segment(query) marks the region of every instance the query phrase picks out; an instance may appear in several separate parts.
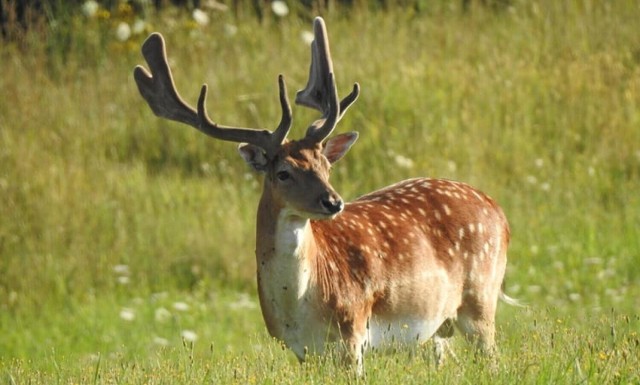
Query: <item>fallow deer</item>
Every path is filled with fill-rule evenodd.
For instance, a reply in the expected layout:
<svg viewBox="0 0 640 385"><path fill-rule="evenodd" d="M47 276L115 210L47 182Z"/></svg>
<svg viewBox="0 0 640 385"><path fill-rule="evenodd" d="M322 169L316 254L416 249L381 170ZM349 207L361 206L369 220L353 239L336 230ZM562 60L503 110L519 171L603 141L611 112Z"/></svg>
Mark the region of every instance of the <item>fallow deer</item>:
<svg viewBox="0 0 640 385"><path fill-rule="evenodd" d="M438 362L447 346L445 337L451 337L453 323L484 352L491 354L495 348L495 315L498 298L512 302L501 290L506 265L509 227L502 209L490 197L466 184L448 180L424 178L406 180L363 196L346 204L329 182L330 166L344 156L359 135L354 131L327 139L348 108L358 97L361 88L355 83L352 92L342 100L338 99L325 24L321 18L315 18L309 79L305 88L297 93L295 103L321 111L322 117L308 127L306 134L300 141L285 139L293 122L283 76L279 75L279 90L282 118L275 131L228 127L211 122L205 109L207 86L203 84L196 110L188 105L177 92L167 60L164 39L156 32L143 43L142 50L151 72L138 65L133 73L139 91L157 116L187 124L214 138L240 143L239 152L248 164L264 175L263 190L257 213L256 250L258 295L264 320L269 333L286 344L302 362L310 354L322 354L329 344L341 346L347 360L355 364L359 374L363 369L363 352L370 347L384 347L393 344L421 344L433 337Z"/></svg>

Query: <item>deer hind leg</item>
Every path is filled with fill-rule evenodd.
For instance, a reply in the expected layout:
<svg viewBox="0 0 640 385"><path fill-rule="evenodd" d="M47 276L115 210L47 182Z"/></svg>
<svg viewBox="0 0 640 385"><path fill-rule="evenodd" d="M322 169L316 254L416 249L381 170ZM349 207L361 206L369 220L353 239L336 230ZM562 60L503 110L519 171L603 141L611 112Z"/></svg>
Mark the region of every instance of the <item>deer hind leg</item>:
<svg viewBox="0 0 640 385"><path fill-rule="evenodd" d="M495 316L497 297L495 300L483 301L478 298L467 297L464 303L459 309L456 324L467 340L474 344L477 348L477 352L489 357L494 357L496 352L495 333Z"/></svg>
<svg viewBox="0 0 640 385"><path fill-rule="evenodd" d="M453 336L454 332L454 327L452 319L446 319L443 323L438 329L433 337L434 347L434 353L436 361L436 365L438 368L443 367L446 356L449 355L453 359L456 364L459 363L457 357L451 348L449 344L449 339Z"/></svg>

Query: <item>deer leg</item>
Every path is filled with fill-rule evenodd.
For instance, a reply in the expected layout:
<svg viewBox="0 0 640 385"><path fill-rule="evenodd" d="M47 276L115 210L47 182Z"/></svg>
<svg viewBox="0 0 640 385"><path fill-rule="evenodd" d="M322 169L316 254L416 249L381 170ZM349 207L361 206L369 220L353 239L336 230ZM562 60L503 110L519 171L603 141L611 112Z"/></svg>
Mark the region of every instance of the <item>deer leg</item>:
<svg viewBox="0 0 640 385"><path fill-rule="evenodd" d="M364 353L366 346L366 339L364 334L353 334L352 336L343 340L342 359L343 365L354 368L357 376L362 376L364 373Z"/></svg>
<svg viewBox="0 0 640 385"><path fill-rule="evenodd" d="M344 350L343 351L343 362L348 365L354 368L357 376L363 376L364 372L364 353L368 344L368 324L370 315L370 311L363 316L355 316L353 320L341 323L340 328L342 336Z"/></svg>
<svg viewBox="0 0 640 385"><path fill-rule="evenodd" d="M464 305L458 310L457 326L465 336L467 340L475 345L478 352L490 357L494 356L496 352L495 335L495 311L496 305L495 303L484 306L478 306L478 301L471 305Z"/></svg>
<svg viewBox="0 0 640 385"><path fill-rule="evenodd" d="M452 319L446 319L436 332L433 337L434 347L434 353L436 361L436 366L439 368L444 365L445 358L448 353L452 357L454 362L458 363L457 357L451 348L449 344L449 338L453 337L454 331L454 327Z"/></svg>

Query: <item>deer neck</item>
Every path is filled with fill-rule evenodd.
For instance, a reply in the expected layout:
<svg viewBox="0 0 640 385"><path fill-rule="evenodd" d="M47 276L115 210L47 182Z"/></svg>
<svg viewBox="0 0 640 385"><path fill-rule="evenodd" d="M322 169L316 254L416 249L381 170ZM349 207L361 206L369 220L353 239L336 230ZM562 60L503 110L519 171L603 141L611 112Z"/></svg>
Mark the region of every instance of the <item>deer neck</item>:
<svg viewBox="0 0 640 385"><path fill-rule="evenodd" d="M256 249L257 262L259 267L265 263L270 263L274 258L287 259L289 263L298 260L310 259L316 251L316 242L312 230L311 221L298 215L277 202L266 188L259 203L257 218Z"/></svg>
<svg viewBox="0 0 640 385"><path fill-rule="evenodd" d="M313 265L317 248L310 220L296 215L286 208L276 202L265 189L258 208L256 243L256 253L258 273L258 288L262 312L269 331L272 335L278 338L284 338L283 325L292 325L299 316L295 313L301 309L300 304L306 296L310 295L309 290L314 270Z"/></svg>

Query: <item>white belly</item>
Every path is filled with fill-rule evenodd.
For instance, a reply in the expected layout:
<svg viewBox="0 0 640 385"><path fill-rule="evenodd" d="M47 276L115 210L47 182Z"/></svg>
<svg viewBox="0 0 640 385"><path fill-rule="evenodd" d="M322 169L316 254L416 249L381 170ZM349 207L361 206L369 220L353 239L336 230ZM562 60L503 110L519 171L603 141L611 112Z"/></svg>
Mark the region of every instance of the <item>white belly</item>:
<svg viewBox="0 0 640 385"><path fill-rule="evenodd" d="M446 319L444 317L439 319L429 320L410 318L405 319L399 318L393 319L376 317L375 314L370 321L369 328L369 340L370 346L376 349L383 349L394 346L401 345L415 345L420 344L430 339Z"/></svg>

